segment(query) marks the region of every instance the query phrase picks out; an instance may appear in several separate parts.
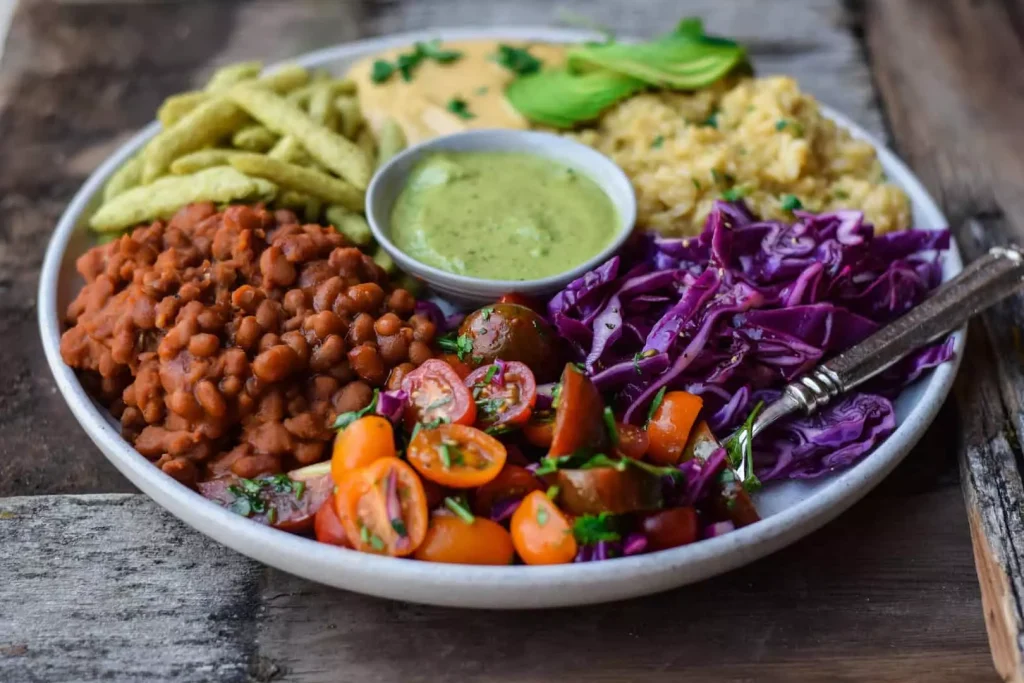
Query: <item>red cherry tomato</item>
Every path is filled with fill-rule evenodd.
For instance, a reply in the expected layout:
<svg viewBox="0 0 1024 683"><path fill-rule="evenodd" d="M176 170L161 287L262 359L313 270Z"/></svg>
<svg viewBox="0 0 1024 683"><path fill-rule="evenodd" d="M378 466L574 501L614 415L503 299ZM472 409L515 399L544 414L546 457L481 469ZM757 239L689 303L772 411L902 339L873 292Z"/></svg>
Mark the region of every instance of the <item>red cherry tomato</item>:
<svg viewBox="0 0 1024 683"><path fill-rule="evenodd" d="M523 427L523 435L528 443L538 448L549 449L552 444L555 421L555 416L553 411L549 410L538 410L533 412L530 419Z"/></svg>
<svg viewBox="0 0 1024 683"><path fill-rule="evenodd" d="M529 419L537 398L536 383L533 374L525 364L516 361L506 362L503 374L497 364L491 364L480 367L465 378L465 384L470 390L477 409L477 425L483 428L498 424L511 425L521 425Z"/></svg>
<svg viewBox="0 0 1024 683"><path fill-rule="evenodd" d="M518 293L509 293L502 296L498 299L498 303L505 304L512 304L524 306L533 310L539 314L544 315L544 307L541 303L534 299L525 295Z"/></svg>
<svg viewBox="0 0 1024 683"><path fill-rule="evenodd" d="M643 522L643 530L648 540L648 550L661 550L688 544L697 540L698 534L698 515L692 507L682 507L664 510L647 516Z"/></svg>
<svg viewBox="0 0 1024 683"><path fill-rule="evenodd" d="M344 547L351 547L343 526L336 512L333 500L327 500L319 509L314 520L314 529L316 538L319 542Z"/></svg>
<svg viewBox="0 0 1024 683"><path fill-rule="evenodd" d="M477 488L472 495L472 509L475 514L484 517L488 517L492 514L495 504L513 498L521 498L534 491L544 490L544 486L534 474L523 467L506 464L496 477L491 481Z"/></svg>
<svg viewBox="0 0 1024 683"><path fill-rule="evenodd" d="M205 497L237 513L278 529L295 533L305 533L313 528L315 515L326 500L330 498L334 485L329 474L324 474L302 480L292 478L285 474L260 476L254 479L244 479L234 476L225 477L198 483L198 490Z"/></svg>
<svg viewBox="0 0 1024 683"><path fill-rule="evenodd" d="M438 420L455 424L471 425L475 421L477 410L470 393L455 370L445 362L435 359L430 359L404 377L401 386L409 395L405 416L406 426L411 429L415 423L429 423Z"/></svg>
<svg viewBox="0 0 1024 683"><path fill-rule="evenodd" d="M554 430L549 455L554 456L570 455L581 448L591 448L601 451L608 446L608 435L604 420L604 403L595 385L575 365L567 364L561 377L561 389L556 410Z"/></svg>
<svg viewBox="0 0 1024 683"><path fill-rule="evenodd" d="M438 358L449 365L456 373L460 378L465 379L472 371L472 367L464 361L459 359L458 355L454 354L443 354Z"/></svg>
<svg viewBox="0 0 1024 683"><path fill-rule="evenodd" d="M618 437L615 450L619 456L635 459L642 459L649 447L649 441L647 433L643 428L631 424L623 423L616 423L617 437Z"/></svg>

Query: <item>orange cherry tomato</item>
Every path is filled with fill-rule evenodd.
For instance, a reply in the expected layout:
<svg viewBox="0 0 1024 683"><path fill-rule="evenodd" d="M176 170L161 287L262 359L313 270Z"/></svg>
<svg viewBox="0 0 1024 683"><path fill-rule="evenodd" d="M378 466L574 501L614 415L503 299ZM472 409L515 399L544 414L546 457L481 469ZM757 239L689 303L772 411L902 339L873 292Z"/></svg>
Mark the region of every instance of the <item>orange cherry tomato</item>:
<svg viewBox="0 0 1024 683"><path fill-rule="evenodd" d="M533 411L529 421L522 428L523 435L529 444L539 448L548 449L551 447L554 433L555 417L554 412L549 410Z"/></svg>
<svg viewBox="0 0 1024 683"><path fill-rule="evenodd" d="M696 511L691 507L682 507L664 510L650 515L645 518L642 525L644 533L648 540L648 550L660 550L685 545L696 541L698 536L698 519Z"/></svg>
<svg viewBox="0 0 1024 683"><path fill-rule="evenodd" d="M501 525L483 517L477 517L470 523L448 513L435 513L432 517L425 539L415 552L414 557L419 560L446 563L455 563L479 565L509 565L514 557L514 550L510 534Z"/></svg>
<svg viewBox="0 0 1024 683"><path fill-rule="evenodd" d="M593 383L575 365L567 364L561 377L561 388L556 409L554 430L549 456L559 456L571 454L581 448L588 447L601 451L605 449L609 442L604 420L604 404L599 392Z"/></svg>
<svg viewBox="0 0 1024 683"><path fill-rule="evenodd" d="M331 477L336 484L342 482L349 472L356 470L384 457L394 457L396 454L393 429L389 420L380 416L373 415L363 417L353 422L336 435L332 451L331 466Z"/></svg>
<svg viewBox="0 0 1024 683"><path fill-rule="evenodd" d="M458 424L443 424L435 429L422 429L411 441L407 449L407 460L424 478L444 486L455 488L473 488L487 483L497 476L506 462L507 453L503 444L491 436L475 428Z"/></svg>
<svg viewBox="0 0 1024 683"><path fill-rule="evenodd" d="M647 453L649 446L649 440L647 432L643 428L630 424L617 422L616 427L618 439L614 449L619 456L635 459L641 459Z"/></svg>
<svg viewBox="0 0 1024 683"><path fill-rule="evenodd" d="M349 473L339 485L335 498L335 507L347 537L355 549L365 552L394 556L404 556L412 554L423 540L427 530L428 512L425 494L419 478L413 469L395 456L376 460L363 468Z"/></svg>
<svg viewBox="0 0 1024 683"><path fill-rule="evenodd" d="M316 539L322 543L344 547L351 547L343 525L338 517L332 500L328 500L320 507L314 519L314 530Z"/></svg>
<svg viewBox="0 0 1024 683"><path fill-rule="evenodd" d="M515 361L505 362L505 370L501 377L501 385L497 384L499 367L495 364L489 364L478 368L465 378L464 382L471 392L474 401L477 407L477 424L483 427L488 427L496 424L519 425L528 421L537 398L536 383L533 373L525 364Z"/></svg>
<svg viewBox="0 0 1024 683"><path fill-rule="evenodd" d="M673 391L665 394L661 403L655 411L647 427L647 431L650 444L647 453L651 460L662 465L675 465L680 461L691 431L703 405L703 401L699 396L682 391Z"/></svg>
<svg viewBox="0 0 1024 683"><path fill-rule="evenodd" d="M577 553L578 547L568 518L547 496L544 492L536 491L526 496L513 515L510 526L513 544L520 558L528 565L539 565L562 564L572 562Z"/></svg>
<svg viewBox="0 0 1024 683"><path fill-rule="evenodd" d="M458 374L449 364L437 359L430 359L404 377L401 386L409 395L405 416L406 427L410 429L417 423L428 423L439 420L455 424L470 425L475 421L477 411L471 395Z"/></svg>
<svg viewBox="0 0 1024 683"><path fill-rule="evenodd" d="M506 464L494 479L476 489L472 495L472 509L475 514L489 518L496 504L509 499L520 498L534 491L539 491L545 489L539 479L531 472L523 467L511 464Z"/></svg>
<svg viewBox="0 0 1024 683"><path fill-rule="evenodd" d="M463 381L472 371L471 365L462 360L460 360L456 354L443 354L438 358L449 365Z"/></svg>
<svg viewBox="0 0 1024 683"><path fill-rule="evenodd" d="M545 314L544 306L534 299L528 296L518 293L508 293L500 297L497 303L504 304L513 304L527 307L541 315Z"/></svg>

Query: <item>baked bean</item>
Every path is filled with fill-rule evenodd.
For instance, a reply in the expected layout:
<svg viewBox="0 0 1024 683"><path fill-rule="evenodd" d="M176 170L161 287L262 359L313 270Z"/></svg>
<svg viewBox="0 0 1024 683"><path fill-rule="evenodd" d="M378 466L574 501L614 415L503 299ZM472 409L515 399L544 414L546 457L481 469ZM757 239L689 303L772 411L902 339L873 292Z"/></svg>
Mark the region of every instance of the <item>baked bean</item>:
<svg viewBox="0 0 1024 683"><path fill-rule="evenodd" d="M284 333L281 338L284 343L293 349L296 355L300 366L304 366L308 362L310 354L309 346L304 336L298 330Z"/></svg>
<svg viewBox="0 0 1024 683"><path fill-rule="evenodd" d="M417 341L425 343L430 343L433 339L436 333L436 326L434 322L423 316L415 315L409 320L413 334L413 338Z"/></svg>
<svg viewBox="0 0 1024 683"><path fill-rule="evenodd" d="M327 310L323 310L306 318L307 329L311 329L318 339L326 339L329 335L342 333L344 326L341 320L333 311Z"/></svg>
<svg viewBox="0 0 1024 683"><path fill-rule="evenodd" d="M245 352L240 349L235 348L225 349L222 356L224 372L229 375L242 376L248 374L248 360Z"/></svg>
<svg viewBox="0 0 1024 683"><path fill-rule="evenodd" d="M336 269L339 275L343 277L348 277L357 273L362 260L363 253L357 248L353 247L341 247L333 250L329 256L329 264Z"/></svg>
<svg viewBox="0 0 1024 683"><path fill-rule="evenodd" d="M339 384L337 380L332 377L325 375L318 375L313 378L312 396L318 400L328 400L338 388Z"/></svg>
<svg viewBox="0 0 1024 683"><path fill-rule="evenodd" d="M279 324L279 304L270 300L264 300L258 307L256 311L255 316L261 328L265 331L276 331Z"/></svg>
<svg viewBox="0 0 1024 683"><path fill-rule="evenodd" d="M214 417L223 417L227 411L227 406L222 396L214 384L209 380L202 380L195 385L195 396L201 406L206 413Z"/></svg>
<svg viewBox="0 0 1024 683"><path fill-rule="evenodd" d="M194 486L198 477L198 471L194 463L188 457L176 457L160 466L162 471L166 474L179 482L188 486Z"/></svg>
<svg viewBox="0 0 1024 683"><path fill-rule="evenodd" d="M339 362L331 367L326 371L328 375L334 378L341 383L347 383L353 381L356 377L346 357Z"/></svg>
<svg viewBox="0 0 1024 683"><path fill-rule="evenodd" d="M294 447L292 453L296 460L302 465L308 465L313 464L319 461L323 458L326 443L322 441L315 441L311 440L298 443Z"/></svg>
<svg viewBox="0 0 1024 683"><path fill-rule="evenodd" d="M298 223L298 219L295 213L286 209L279 209L274 212L274 219L280 224L287 224Z"/></svg>
<svg viewBox="0 0 1024 683"><path fill-rule="evenodd" d="M408 358L410 344L400 335L397 334L392 336L378 337L378 347L381 355L385 363L392 366L399 364L407 360Z"/></svg>
<svg viewBox="0 0 1024 683"><path fill-rule="evenodd" d="M170 393L167 398L166 403L169 410L176 414L188 419L196 419L202 415L202 411L198 402L191 392L179 389Z"/></svg>
<svg viewBox="0 0 1024 683"><path fill-rule="evenodd" d="M373 390L369 385L361 381L355 381L346 385L342 388L333 396L332 401L334 409L338 414L357 411L367 406L371 402L373 395Z"/></svg>
<svg viewBox="0 0 1024 683"><path fill-rule="evenodd" d="M232 473L242 478L251 479L267 474L275 474L281 472L281 464L279 455L268 453L257 453L257 454L240 457L232 463L231 468Z"/></svg>
<svg viewBox="0 0 1024 683"><path fill-rule="evenodd" d="M401 288L397 288L388 296L387 305L389 310L400 316L407 316L413 312L415 308L415 298L406 290Z"/></svg>
<svg viewBox="0 0 1024 683"><path fill-rule="evenodd" d="M231 297L232 305L243 310L248 313L253 313L257 307L265 298L265 293L261 290L247 284L238 288L233 292Z"/></svg>
<svg viewBox="0 0 1024 683"><path fill-rule="evenodd" d="M282 380L290 374L299 362L299 358L294 350L286 345L276 345L262 352L253 360L252 367L255 376L264 381L275 382Z"/></svg>
<svg viewBox="0 0 1024 683"><path fill-rule="evenodd" d="M409 361L415 365L418 366L430 359L433 355L428 345L420 341L413 341L409 346L409 351L408 353Z"/></svg>
<svg viewBox="0 0 1024 683"><path fill-rule="evenodd" d="M259 352L263 352L271 348L280 344L281 342L279 335L272 333L266 333L261 336L257 347Z"/></svg>
<svg viewBox="0 0 1024 683"><path fill-rule="evenodd" d="M240 322L235 332L234 344L244 349L250 349L254 347L262 335L262 331L258 322L255 316L246 316Z"/></svg>
<svg viewBox="0 0 1024 683"><path fill-rule="evenodd" d="M220 341L216 335L205 333L200 333L190 339L188 347L189 351L195 356L208 357L212 356L216 353L220 346Z"/></svg>
<svg viewBox="0 0 1024 683"><path fill-rule="evenodd" d="M401 320L393 313L389 312L378 318L374 325L374 328L378 336L389 336L397 334L401 326Z"/></svg>
<svg viewBox="0 0 1024 683"><path fill-rule="evenodd" d="M260 257L260 270L264 280L264 284L270 286L279 285L288 286L294 282L297 274L294 265L288 261L279 246L271 246L265 250Z"/></svg>
<svg viewBox="0 0 1024 683"><path fill-rule="evenodd" d="M345 358L346 348L343 339L337 335L329 335L321 344L315 347L310 357L309 363L310 369L316 372L325 372Z"/></svg>
<svg viewBox="0 0 1024 683"><path fill-rule="evenodd" d="M224 211L223 220L225 226L241 231L254 231L260 228L262 223L260 215L249 207L242 205L234 205L229 207Z"/></svg>
<svg viewBox="0 0 1024 683"><path fill-rule="evenodd" d="M408 373L416 368L412 363L404 362L394 367L390 373L386 383L386 388L391 391L395 391L401 388L402 381Z"/></svg>
<svg viewBox="0 0 1024 683"><path fill-rule="evenodd" d="M375 340L374 321L373 317L365 313L360 313L355 318L349 328L348 333L348 339L353 346Z"/></svg>
<svg viewBox="0 0 1024 683"><path fill-rule="evenodd" d="M366 343L355 347L348 352L348 360L356 374L373 385L382 385L385 379L385 370L380 353L373 345Z"/></svg>
<svg viewBox="0 0 1024 683"><path fill-rule="evenodd" d="M219 386L222 393L227 396L232 397L237 395L243 388L244 384L240 377L236 376L228 376L221 380Z"/></svg>
<svg viewBox="0 0 1024 683"><path fill-rule="evenodd" d="M384 293L380 286L375 283L363 283L348 288L346 294L352 301L356 311L367 313L375 311L381 306L384 297Z"/></svg>
<svg viewBox="0 0 1024 683"><path fill-rule="evenodd" d="M290 289L285 295L283 301L283 307L285 311L293 316L306 307L306 296L302 289Z"/></svg>
<svg viewBox="0 0 1024 683"><path fill-rule="evenodd" d="M336 300L343 290L344 286L341 278L335 276L326 280L317 287L313 302L313 309L318 312L333 309Z"/></svg>

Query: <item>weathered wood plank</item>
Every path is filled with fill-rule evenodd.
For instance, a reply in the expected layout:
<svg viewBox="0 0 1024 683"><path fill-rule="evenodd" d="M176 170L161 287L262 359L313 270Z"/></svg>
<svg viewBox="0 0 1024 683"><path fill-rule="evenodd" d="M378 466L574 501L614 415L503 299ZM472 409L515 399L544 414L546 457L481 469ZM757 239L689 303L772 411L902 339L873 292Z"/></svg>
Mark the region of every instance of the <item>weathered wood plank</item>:
<svg viewBox="0 0 1024 683"><path fill-rule="evenodd" d="M55 496L0 499L0 661L0 681L112 680L217 681L259 680L452 682L561 680L576 676L605 681L860 681L992 681L967 530L955 487L915 496L880 497L864 502L831 526L766 561L699 585L640 600L597 607L517 613L458 610L401 604L330 589L262 567L190 530L142 496ZM923 538L918 530L930 523L938 530Z"/></svg>
<svg viewBox="0 0 1024 683"><path fill-rule="evenodd" d="M942 202L957 231L960 245L970 259L994 244L1024 243L1024 140L1020 126L1024 118L1024 76L1019 69L1006 67L1024 60L1024 4L1018 0L999 2L942 2L876 0L866 4L864 24L875 74L898 148ZM1008 680L1024 681L1024 489L1021 482L1021 436L1024 432L1024 370L1021 363L1020 331L1024 321L1024 297L1018 297L993 309L972 335L956 392L964 426L960 450L962 480L972 527L988 628L997 670Z"/></svg>

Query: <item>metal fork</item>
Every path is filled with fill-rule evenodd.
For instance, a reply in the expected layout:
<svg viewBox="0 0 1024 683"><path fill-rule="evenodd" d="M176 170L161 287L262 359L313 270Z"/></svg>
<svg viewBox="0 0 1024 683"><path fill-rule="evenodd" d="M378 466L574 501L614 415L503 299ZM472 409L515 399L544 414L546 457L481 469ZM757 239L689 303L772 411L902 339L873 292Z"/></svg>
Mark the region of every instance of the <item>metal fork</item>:
<svg viewBox="0 0 1024 683"><path fill-rule="evenodd" d="M746 452L748 441L779 420L798 411L810 416L835 398L883 372L913 351L939 339L962 325L970 318L1024 287L1024 252L1017 246L991 248L986 255L968 265L957 277L941 286L921 304L863 341L786 386L778 399L765 407L755 419L750 430L740 429L730 437ZM742 479L747 476L745 459L736 472Z"/></svg>

